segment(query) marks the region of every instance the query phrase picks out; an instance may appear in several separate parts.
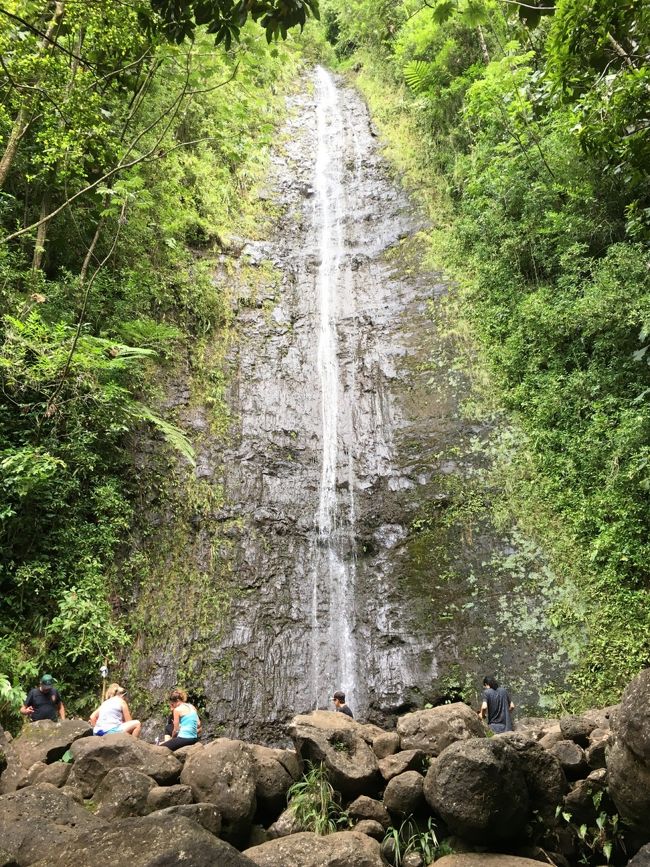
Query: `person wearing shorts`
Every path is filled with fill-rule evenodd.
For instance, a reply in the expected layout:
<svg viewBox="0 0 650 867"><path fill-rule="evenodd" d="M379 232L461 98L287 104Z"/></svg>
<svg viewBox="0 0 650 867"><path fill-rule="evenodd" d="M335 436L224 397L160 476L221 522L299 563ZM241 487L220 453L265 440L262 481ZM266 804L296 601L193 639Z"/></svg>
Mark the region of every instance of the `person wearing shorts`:
<svg viewBox="0 0 650 867"><path fill-rule="evenodd" d="M124 698L126 691L119 684L113 683L107 688L106 699L91 715L89 721L93 728L93 735L103 735L121 733L126 733L138 738L141 730L141 724L139 720L133 720L127 703Z"/></svg>

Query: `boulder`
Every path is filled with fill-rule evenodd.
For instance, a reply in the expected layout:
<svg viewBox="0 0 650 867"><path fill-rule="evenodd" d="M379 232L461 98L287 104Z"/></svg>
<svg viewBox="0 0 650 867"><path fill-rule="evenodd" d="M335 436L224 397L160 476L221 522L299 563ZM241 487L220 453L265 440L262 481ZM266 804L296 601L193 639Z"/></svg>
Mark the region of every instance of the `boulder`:
<svg viewBox="0 0 650 867"><path fill-rule="evenodd" d="M538 741L552 730L559 729L559 719L536 717L525 717L517 719L516 728L517 733L525 735L529 738Z"/></svg>
<svg viewBox="0 0 650 867"><path fill-rule="evenodd" d="M441 817L451 832L465 839L487 845L517 838L523 830L529 816L530 802L526 781L517 752L502 736L488 739L477 739L453 744L443 751L430 768L425 779L424 792L427 802Z"/></svg>
<svg viewBox="0 0 650 867"><path fill-rule="evenodd" d="M288 733L295 743L297 752L303 760L325 765L330 780L335 789L347 797L354 797L361 794L375 795L380 785L380 776L375 754L362 735L364 727L344 714L324 711L315 711L310 714L294 717L288 728Z"/></svg>
<svg viewBox="0 0 650 867"><path fill-rule="evenodd" d="M0 795L16 791L28 784L27 771L21 763L15 750L11 736L0 727L0 753L2 757L0 761Z"/></svg>
<svg viewBox="0 0 650 867"><path fill-rule="evenodd" d="M644 838L650 841L650 768L639 760L638 756L633 752L617 737L607 753L607 767L610 793L622 819Z"/></svg>
<svg viewBox="0 0 650 867"><path fill-rule="evenodd" d="M584 712L582 716L594 723L597 728L606 729L611 728L614 720L620 708L620 705L615 705L600 709L595 709Z"/></svg>
<svg viewBox="0 0 650 867"><path fill-rule="evenodd" d="M51 764L47 765L42 762L37 762L29 769L28 776L28 784L32 785L38 782L50 783L60 788L65 785L72 766L68 763L58 761Z"/></svg>
<svg viewBox="0 0 650 867"><path fill-rule="evenodd" d="M384 838L386 830L380 822L370 819L363 819L354 824L354 829L356 832L365 834L381 842Z"/></svg>
<svg viewBox="0 0 650 867"><path fill-rule="evenodd" d="M181 765L167 748L148 744L127 734L113 734L100 737L94 736L75 741L72 746L73 764L67 784L78 788L85 798L90 798L109 770L120 767L130 767L154 779L157 783L165 785L177 783L181 769Z"/></svg>
<svg viewBox="0 0 650 867"><path fill-rule="evenodd" d="M552 754L558 759L568 780L574 780L586 775L588 767L584 750L576 742L569 740L561 740L552 746L549 751Z"/></svg>
<svg viewBox="0 0 650 867"><path fill-rule="evenodd" d="M268 823L276 819L286 805L288 788L301 776L300 766L295 752L291 750L275 749L254 744L249 746L253 761L258 815Z"/></svg>
<svg viewBox="0 0 650 867"><path fill-rule="evenodd" d="M550 749L557 743L564 739L558 723L558 725L552 728L545 734L539 740L540 745L546 749Z"/></svg>
<svg viewBox="0 0 650 867"><path fill-rule="evenodd" d="M246 850L243 854L260 867L276 867L292 865L299 867L353 867L385 867L381 856L379 842L366 835L353 831L343 831L324 836L319 836L311 832L304 832L271 840L261 845Z"/></svg>
<svg viewBox="0 0 650 867"><path fill-rule="evenodd" d="M504 733L500 737L516 750L529 794L531 811L536 811L548 823L553 823L557 808L561 803L568 786L560 761L555 755L541 747L539 743L518 732Z"/></svg>
<svg viewBox="0 0 650 867"><path fill-rule="evenodd" d="M386 808L381 802L366 796L360 796L348 806L347 812L351 819L356 821L367 820L372 820L379 823L384 829L388 828L391 823L390 816Z"/></svg>
<svg viewBox="0 0 650 867"><path fill-rule="evenodd" d="M425 805L423 790L424 777L416 771L407 771L392 778L387 785L383 796L384 806L393 816L402 817L419 812Z"/></svg>
<svg viewBox="0 0 650 867"><path fill-rule="evenodd" d="M589 736L596 726L594 722L582 716L570 715L560 719L560 730L564 740L572 741L583 747L588 746L589 740Z"/></svg>
<svg viewBox="0 0 650 867"><path fill-rule="evenodd" d="M151 818L162 818L172 816L181 816L192 820L200 825L213 835L219 836L221 829L221 816L218 809L215 805L206 803L191 803L189 804L179 804L166 807L149 814Z"/></svg>
<svg viewBox="0 0 650 867"><path fill-rule="evenodd" d="M13 746L17 756L24 768L28 769L37 762L48 764L60 760L75 741L92 735L92 727L83 720L67 719L55 722L48 720L42 720L27 724L13 742Z"/></svg>
<svg viewBox="0 0 650 867"><path fill-rule="evenodd" d="M466 853L445 856L435 862L436 867L539 867L540 861L516 856L491 853Z"/></svg>
<svg viewBox="0 0 650 867"><path fill-rule="evenodd" d="M399 774L409 770L424 771L425 762L429 760L427 756L421 749L402 751L379 760L378 764L380 772L385 781L388 781Z"/></svg>
<svg viewBox="0 0 650 867"><path fill-rule="evenodd" d="M450 744L475 738L485 738L485 728L475 712L464 703L455 703L407 714L399 718L397 726L402 750L418 749L432 756L437 756Z"/></svg>
<svg viewBox="0 0 650 867"><path fill-rule="evenodd" d="M644 670L630 682L624 691L619 710L614 722L613 729L617 739L625 745L627 749L646 765L650 768L650 668Z"/></svg>
<svg viewBox="0 0 650 867"><path fill-rule="evenodd" d="M286 809L280 816L267 830L268 839L274 839L280 837L286 836L300 832L302 828L292 809Z"/></svg>
<svg viewBox="0 0 650 867"><path fill-rule="evenodd" d="M204 743L198 742L195 744L183 747L182 747L174 752L174 757L184 766L187 757L196 753L204 749Z"/></svg>
<svg viewBox="0 0 650 867"><path fill-rule="evenodd" d="M31 865L40 858L44 858L52 848L74 839L84 830L103 828L103 821L76 803L51 784L38 784L0 797L0 839L2 847L18 865Z"/></svg>
<svg viewBox="0 0 650 867"><path fill-rule="evenodd" d="M250 749L241 740L217 739L200 751L195 752L187 758L181 774L181 783L190 786L195 801L214 804L220 812L222 820L222 834L225 839L235 844L244 842L249 832L256 809L256 768Z"/></svg>
<svg viewBox="0 0 650 867"><path fill-rule="evenodd" d="M147 801L149 793L156 784L153 779L140 771L130 767L119 767L110 769L96 788L93 799L98 806L97 815L108 820L144 815L148 810Z"/></svg>
<svg viewBox="0 0 650 867"><path fill-rule="evenodd" d="M606 755L610 738L609 731L606 737L593 741L585 751L585 758L590 769L594 770L606 767ZM603 731L602 728L596 731Z"/></svg>
<svg viewBox="0 0 650 867"><path fill-rule="evenodd" d="M186 785L178 784L166 787L155 786L150 789L147 796L147 807L152 811L161 810L173 806L185 805L193 803L193 797L191 787Z"/></svg>
<svg viewBox="0 0 650 867"><path fill-rule="evenodd" d="M252 862L226 842L218 839L195 822L182 816L165 816L161 818L152 814L146 817L117 820L108 827L80 834L75 842L58 846L48 845L49 853L32 867L94 867L107 863L112 853L119 853L118 859L111 863L133 867L176 867L180 864L187 864L193 867L252 867Z"/></svg>
<svg viewBox="0 0 650 867"><path fill-rule="evenodd" d="M396 753L400 750L400 735L396 732L383 732L383 731L372 740L372 748L378 760L380 760Z"/></svg>
<svg viewBox="0 0 650 867"><path fill-rule="evenodd" d="M604 811L611 815L617 811L607 792L607 774L604 768L591 773L586 779L580 780L573 784L571 790L564 798L564 809L571 814L571 821L578 826L585 824L591 827L595 827L597 817Z"/></svg>
<svg viewBox="0 0 650 867"><path fill-rule="evenodd" d="M642 847L628 863L628 867L650 867L650 844L649 844Z"/></svg>

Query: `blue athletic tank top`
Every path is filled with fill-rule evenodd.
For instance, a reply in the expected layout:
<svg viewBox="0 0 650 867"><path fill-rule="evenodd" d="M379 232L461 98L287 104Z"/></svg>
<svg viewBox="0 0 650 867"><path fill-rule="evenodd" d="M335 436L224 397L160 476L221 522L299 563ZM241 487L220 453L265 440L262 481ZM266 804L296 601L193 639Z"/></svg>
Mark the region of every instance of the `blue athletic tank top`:
<svg viewBox="0 0 650 867"><path fill-rule="evenodd" d="M198 738L198 727L199 719L196 710L190 705L185 705L185 707L190 708L189 712L181 716L179 722L179 726L178 737L188 739L194 739Z"/></svg>

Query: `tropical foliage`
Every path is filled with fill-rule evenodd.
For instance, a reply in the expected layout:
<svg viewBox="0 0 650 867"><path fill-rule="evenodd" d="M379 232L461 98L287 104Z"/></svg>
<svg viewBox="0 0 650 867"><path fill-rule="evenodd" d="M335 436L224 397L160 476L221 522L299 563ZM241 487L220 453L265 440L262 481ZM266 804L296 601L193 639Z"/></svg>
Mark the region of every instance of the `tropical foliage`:
<svg viewBox="0 0 650 867"><path fill-rule="evenodd" d="M291 44L267 47L256 25L240 23L237 44L228 51L197 30L194 41L170 45L161 19L145 1L124 5L101 0L13 0L0 10L0 48L4 73L0 85L0 308L0 453L2 501L0 508L0 590L3 600L0 624L0 671L24 689L43 668L55 671L63 691L84 701L103 658L115 659L130 640L118 564L128 545L136 502L149 470L135 463L134 436L143 431L176 449L191 470L193 450L175 419L158 410L156 385L180 356L190 368L201 345L229 316L228 298L212 279L211 261L238 220L246 219L246 195L259 173L277 118L277 88L294 73L298 54Z"/></svg>

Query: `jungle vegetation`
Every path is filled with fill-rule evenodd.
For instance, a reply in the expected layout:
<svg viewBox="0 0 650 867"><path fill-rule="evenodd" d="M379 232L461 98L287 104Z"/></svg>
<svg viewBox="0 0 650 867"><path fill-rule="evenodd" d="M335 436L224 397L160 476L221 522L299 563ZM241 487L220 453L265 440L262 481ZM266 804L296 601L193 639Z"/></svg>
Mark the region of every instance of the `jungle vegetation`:
<svg viewBox="0 0 650 867"><path fill-rule="evenodd" d="M225 290L213 282L210 262L245 216L246 200L263 167L266 149L277 124L280 93L297 72L300 54L294 42L276 38L318 10L312 0L253 4L92 0L7 0L0 9L0 440L0 673L0 707L5 723L20 691L46 669L54 671L69 698L76 697L80 707L96 686L99 663L123 653L131 638L122 613L118 560L128 547L143 470L134 464L134 436L148 426L191 464L193 451L174 419L156 410L157 384L183 347L198 345L227 319L230 309Z"/></svg>
<svg viewBox="0 0 650 867"><path fill-rule="evenodd" d="M575 668L564 701L575 706L616 701L623 685L650 660L650 548L647 535L650 524L650 128L650 6L642 0L446 0L386 2L367 0L325 0L320 12L342 68L354 70L391 145L389 149L412 192L420 197L437 227L431 236L433 259L447 267L460 283L460 313L471 335L472 349L489 373L489 401L509 416L511 426L497 449L494 484L501 491L494 506L504 520L518 523L548 553L556 575L572 589L553 614L559 630L576 641Z"/></svg>

